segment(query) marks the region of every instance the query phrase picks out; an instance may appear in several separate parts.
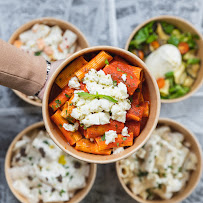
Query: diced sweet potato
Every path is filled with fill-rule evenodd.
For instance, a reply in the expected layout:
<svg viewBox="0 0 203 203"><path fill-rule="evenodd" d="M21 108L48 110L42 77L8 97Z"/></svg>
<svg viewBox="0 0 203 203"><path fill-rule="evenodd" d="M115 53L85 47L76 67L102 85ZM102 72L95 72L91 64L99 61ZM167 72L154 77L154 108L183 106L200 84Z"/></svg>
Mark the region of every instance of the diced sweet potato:
<svg viewBox="0 0 203 203"><path fill-rule="evenodd" d="M133 136L135 137L139 136L140 132L140 122L135 121L131 120L132 121L127 121L125 125L128 127L128 132L130 132L128 133L133 132Z"/></svg>

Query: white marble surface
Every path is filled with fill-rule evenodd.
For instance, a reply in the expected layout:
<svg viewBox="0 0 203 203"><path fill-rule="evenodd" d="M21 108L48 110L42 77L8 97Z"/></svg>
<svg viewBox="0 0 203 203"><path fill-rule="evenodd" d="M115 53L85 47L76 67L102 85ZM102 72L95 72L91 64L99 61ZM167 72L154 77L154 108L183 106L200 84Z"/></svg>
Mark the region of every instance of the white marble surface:
<svg viewBox="0 0 203 203"><path fill-rule="evenodd" d="M190 1L188 0L178 0L180 1L171 0L109 0L36 0L28 1L22 0L0 0L0 37L7 41L11 35L19 26L28 21L35 18L49 16L60 18L68 21L76 25L86 36L91 46L98 45L107 45L118 46L123 48L128 37L132 30L140 23L150 17L167 14L176 15L184 18L195 24L193 25L203 32L203 1L199 0ZM4 158L9 145L18 132L34 122L42 120L41 110L26 103L19 99L10 89L0 86L0 203L17 203L17 201L10 191L5 180L4 169ZM122 188L117 178L114 163L107 165L98 165L98 171L97 178L91 191L82 202L87 203L112 203L135 202L125 192ZM203 98L203 86L194 96L182 102L168 105L162 105L161 110L161 116L175 119L185 125L194 132L203 147L203 108L202 104ZM185 203L203 203L203 178L201 181L190 197L183 201Z"/></svg>

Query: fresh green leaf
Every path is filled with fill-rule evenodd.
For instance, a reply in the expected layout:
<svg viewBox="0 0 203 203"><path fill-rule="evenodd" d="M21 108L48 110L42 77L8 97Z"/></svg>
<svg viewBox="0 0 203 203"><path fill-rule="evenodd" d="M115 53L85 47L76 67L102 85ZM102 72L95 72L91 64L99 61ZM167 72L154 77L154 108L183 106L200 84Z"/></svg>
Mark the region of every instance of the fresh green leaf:
<svg viewBox="0 0 203 203"><path fill-rule="evenodd" d="M105 61L106 66L107 65L109 65L109 63L107 59Z"/></svg>
<svg viewBox="0 0 203 203"><path fill-rule="evenodd" d="M134 79L132 78L134 77L130 76L131 79Z"/></svg>
<svg viewBox="0 0 203 203"><path fill-rule="evenodd" d="M168 40L169 45L170 44L174 44L172 45L178 46L179 42L180 42L178 38L174 36L171 36Z"/></svg>
<svg viewBox="0 0 203 203"><path fill-rule="evenodd" d="M119 143L117 143L117 148L119 145Z"/></svg>
<svg viewBox="0 0 203 203"><path fill-rule="evenodd" d="M188 59L187 62L187 64L196 64L200 63L200 59L198 58L191 58L193 59Z"/></svg>
<svg viewBox="0 0 203 203"><path fill-rule="evenodd" d="M42 52L43 51L38 51L33 54L36 56L40 56Z"/></svg>
<svg viewBox="0 0 203 203"><path fill-rule="evenodd" d="M42 142L46 144L49 145L48 141L46 140L45 140Z"/></svg>
<svg viewBox="0 0 203 203"><path fill-rule="evenodd" d="M165 75L166 80L167 79L173 77L174 77L174 72L172 70L171 72L167 72Z"/></svg>
<svg viewBox="0 0 203 203"><path fill-rule="evenodd" d="M78 94L78 95L86 99L97 99L95 98L100 99L105 99L115 103L119 102L110 96L104 95L102 95L97 93L96 95L87 93L85 92L81 92L76 94Z"/></svg>
<svg viewBox="0 0 203 203"><path fill-rule="evenodd" d="M165 33L170 34L171 34L174 28L174 25L164 22L161 22L162 27Z"/></svg>
<svg viewBox="0 0 203 203"><path fill-rule="evenodd" d="M122 137L123 141L127 140L127 138L126 137Z"/></svg>
<svg viewBox="0 0 203 203"><path fill-rule="evenodd" d="M148 42L148 44L158 39L158 36L154 33L148 37L146 41L147 44Z"/></svg>

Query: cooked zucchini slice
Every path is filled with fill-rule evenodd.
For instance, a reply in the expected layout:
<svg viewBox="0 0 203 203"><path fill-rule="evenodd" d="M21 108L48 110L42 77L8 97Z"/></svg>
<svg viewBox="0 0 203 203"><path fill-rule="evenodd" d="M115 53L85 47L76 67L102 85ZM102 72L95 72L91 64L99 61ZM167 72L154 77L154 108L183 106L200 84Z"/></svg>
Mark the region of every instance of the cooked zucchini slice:
<svg viewBox="0 0 203 203"><path fill-rule="evenodd" d="M185 65L183 62L179 67L179 68L174 71L174 75L175 83L177 84L181 84L181 77L182 75L185 71Z"/></svg>
<svg viewBox="0 0 203 203"><path fill-rule="evenodd" d="M186 87L191 87L193 85L194 81L194 79L192 77L188 76L187 76L183 85Z"/></svg>
<svg viewBox="0 0 203 203"><path fill-rule="evenodd" d="M183 58L186 62L189 58L190 59L196 58L195 54L195 50L192 50L188 51L185 55L184 53Z"/></svg>
<svg viewBox="0 0 203 203"><path fill-rule="evenodd" d="M200 68L200 64L195 64L188 66L186 70L189 76L193 77L191 78L196 78L199 70Z"/></svg>
<svg viewBox="0 0 203 203"><path fill-rule="evenodd" d="M166 40L166 41L171 37L168 35L164 32L162 27L160 23L158 23L156 31L158 35L161 40Z"/></svg>
<svg viewBox="0 0 203 203"><path fill-rule="evenodd" d="M161 96L167 96L169 94L170 82L168 78L167 80L166 78L165 83L164 87L163 87L159 89Z"/></svg>

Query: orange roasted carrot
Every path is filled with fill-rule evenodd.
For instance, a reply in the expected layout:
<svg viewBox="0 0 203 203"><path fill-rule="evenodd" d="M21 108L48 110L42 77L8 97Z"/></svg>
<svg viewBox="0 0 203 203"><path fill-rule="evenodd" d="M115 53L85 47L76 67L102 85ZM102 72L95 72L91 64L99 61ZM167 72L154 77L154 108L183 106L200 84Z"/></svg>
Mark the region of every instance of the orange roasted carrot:
<svg viewBox="0 0 203 203"><path fill-rule="evenodd" d="M160 46L158 41L154 40L156 41L151 42L150 45L155 49L156 49Z"/></svg>
<svg viewBox="0 0 203 203"><path fill-rule="evenodd" d="M74 90L70 88L67 85L62 91L49 105L49 107L51 107L54 112L62 106L66 101L70 99L70 98L73 94Z"/></svg>
<svg viewBox="0 0 203 203"><path fill-rule="evenodd" d="M121 133L123 128L124 128L124 123L119 122L114 120L110 120L110 123L109 124L101 125L94 125L90 127L89 127L85 130L84 131L84 136L87 138L94 138L104 135L105 132L111 130L113 130L117 132L117 133Z"/></svg>
<svg viewBox="0 0 203 203"><path fill-rule="evenodd" d="M105 155L109 155L111 154L111 150L109 149L103 150L99 150L99 148L97 144L90 141L91 140L86 139L82 139L80 140L76 143L75 150L76 148L76 150L85 152L95 154Z"/></svg>
<svg viewBox="0 0 203 203"><path fill-rule="evenodd" d="M159 78L158 77L157 82L159 89L164 87L165 85L165 79L163 78Z"/></svg>
<svg viewBox="0 0 203 203"><path fill-rule="evenodd" d="M80 81L84 78L85 74L91 69L95 69L98 70L102 68L106 65L106 61L110 62L113 58L113 57L106 52L104 51L102 51L98 54L85 65L77 71L76 70L75 74Z"/></svg>
<svg viewBox="0 0 203 203"><path fill-rule="evenodd" d="M100 150L110 149L116 147L131 146L133 145L133 133L131 132L128 134L131 136L125 136L125 138L122 134L118 134L118 136L115 140L115 142L111 143L108 144L108 146L105 142L105 139L103 135L103 137L99 137L95 138L95 140L99 147L99 151Z"/></svg>
<svg viewBox="0 0 203 203"><path fill-rule="evenodd" d="M178 45L178 48L181 54L184 54L188 52L189 51L189 47L188 43L184 42L180 42Z"/></svg>
<svg viewBox="0 0 203 203"><path fill-rule="evenodd" d="M15 40L13 44L15 47L20 48L22 46L22 42L19 40Z"/></svg>
<svg viewBox="0 0 203 203"><path fill-rule="evenodd" d="M140 132L140 122L139 122L132 120L131 121L127 121L125 124L128 128L128 132L132 132L134 137L135 137L139 136Z"/></svg>
<svg viewBox="0 0 203 203"><path fill-rule="evenodd" d="M61 111L60 109L56 111L55 114L54 113L51 117L52 120L60 130L65 137L69 143L70 145L74 145L76 142L74 135L74 132L71 132L67 131L63 128L63 124L65 123L68 124L68 121L61 116ZM82 136L81 137L82 139Z"/></svg>

